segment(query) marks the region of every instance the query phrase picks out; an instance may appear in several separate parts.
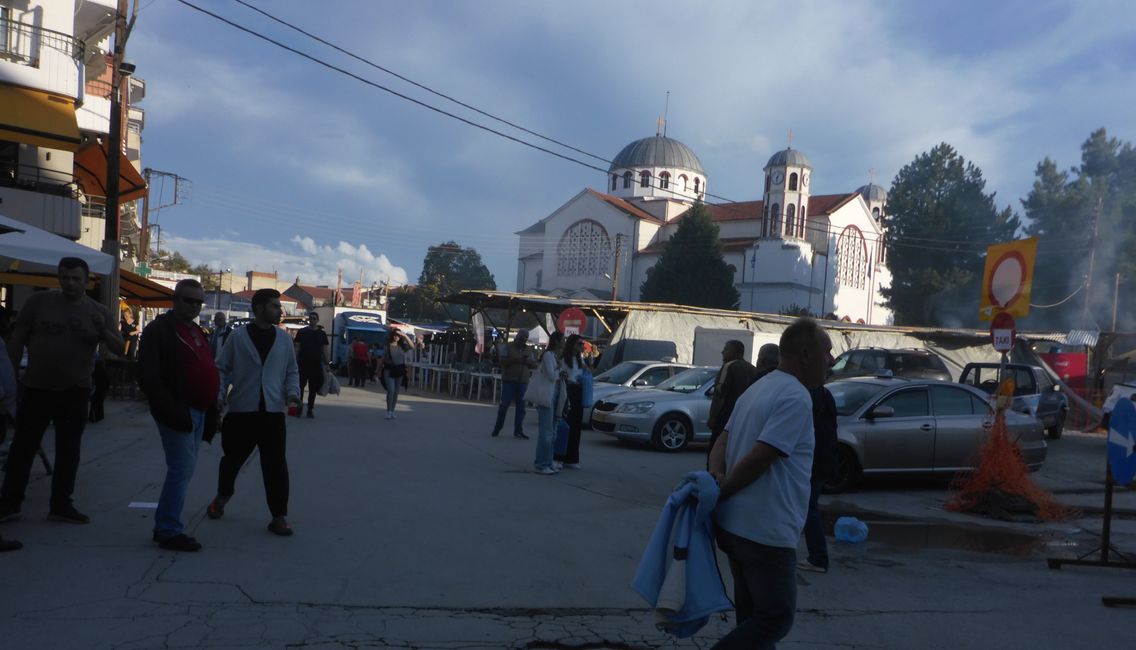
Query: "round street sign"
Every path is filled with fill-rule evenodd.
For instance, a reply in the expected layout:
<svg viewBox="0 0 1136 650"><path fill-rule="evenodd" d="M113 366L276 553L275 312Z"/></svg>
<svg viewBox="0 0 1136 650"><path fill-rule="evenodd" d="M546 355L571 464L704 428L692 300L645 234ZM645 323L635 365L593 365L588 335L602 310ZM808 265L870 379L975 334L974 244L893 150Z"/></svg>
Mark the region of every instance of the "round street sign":
<svg viewBox="0 0 1136 650"><path fill-rule="evenodd" d="M1108 438L1108 451L1109 463L1115 484L1123 486L1129 484L1136 476L1136 407L1131 399L1123 398L1117 402L1110 416Z"/></svg>
<svg viewBox="0 0 1136 650"><path fill-rule="evenodd" d="M1026 260L1022 254L1016 251L1008 251L994 262L992 272L990 273L986 289L992 303L1002 309L1006 309L1021 296L1027 274Z"/></svg>
<svg viewBox="0 0 1136 650"><path fill-rule="evenodd" d="M572 307L562 311L558 318L557 325L559 330L566 335L579 334L584 330L586 323L586 315L581 309Z"/></svg>
<svg viewBox="0 0 1136 650"><path fill-rule="evenodd" d="M991 333L993 346L995 350L1001 353L1007 353L1012 350L1016 337L1016 326L1013 318L1009 313L1001 312L995 315L991 323Z"/></svg>

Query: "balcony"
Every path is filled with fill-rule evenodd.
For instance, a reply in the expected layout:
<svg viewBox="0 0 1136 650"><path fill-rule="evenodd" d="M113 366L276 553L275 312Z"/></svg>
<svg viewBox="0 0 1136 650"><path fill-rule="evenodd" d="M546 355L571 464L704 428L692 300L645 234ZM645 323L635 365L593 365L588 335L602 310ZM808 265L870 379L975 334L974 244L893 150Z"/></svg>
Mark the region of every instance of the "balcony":
<svg viewBox="0 0 1136 650"><path fill-rule="evenodd" d="M84 58L84 45L69 34L0 17L0 82L51 92L74 98L81 97L81 66L77 63Z"/></svg>
<svg viewBox="0 0 1136 650"><path fill-rule="evenodd" d="M59 171L0 161L0 214L21 221L73 240L78 239L80 232L80 204L77 198L77 187L74 177Z"/></svg>

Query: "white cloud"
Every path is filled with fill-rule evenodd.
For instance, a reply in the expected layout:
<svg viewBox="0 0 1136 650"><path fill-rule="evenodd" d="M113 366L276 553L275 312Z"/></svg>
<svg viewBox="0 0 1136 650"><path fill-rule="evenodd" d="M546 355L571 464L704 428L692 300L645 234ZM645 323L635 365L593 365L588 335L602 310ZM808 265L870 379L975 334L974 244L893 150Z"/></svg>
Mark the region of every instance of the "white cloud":
<svg viewBox="0 0 1136 650"><path fill-rule="evenodd" d="M386 255L372 253L365 244L357 246L341 241L334 245L320 244L310 237L295 235L285 244L270 246L218 238L195 239L172 234L163 237L163 248L179 252L195 264L206 264L213 268L231 268L238 277L247 271L276 272L280 280L290 282L298 278L305 284L334 286L342 269L344 286L349 286L362 275L364 283L383 282L399 285L408 283L407 270L392 264Z"/></svg>

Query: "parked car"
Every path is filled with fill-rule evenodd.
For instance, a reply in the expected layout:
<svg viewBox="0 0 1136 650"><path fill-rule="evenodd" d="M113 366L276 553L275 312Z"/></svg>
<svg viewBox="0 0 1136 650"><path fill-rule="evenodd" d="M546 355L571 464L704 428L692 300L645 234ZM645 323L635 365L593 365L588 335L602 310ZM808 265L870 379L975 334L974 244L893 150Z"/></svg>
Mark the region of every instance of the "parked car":
<svg viewBox="0 0 1136 650"><path fill-rule="evenodd" d="M836 358L829 375L830 380L862 376L876 376L883 370L890 370L893 376L914 379L931 379L947 381L954 381L949 370L941 358L932 352L922 349L888 349L871 347L873 348L855 348L846 351Z"/></svg>
<svg viewBox="0 0 1136 650"><path fill-rule="evenodd" d="M979 451L993 426L994 416L988 394L971 386L934 380L907 380L899 378L852 378L826 384L836 400L838 418L838 458L836 475L823 486L827 492L838 493L850 489L862 475L916 474L949 476L976 466ZM1020 448L1027 466L1032 470L1040 468L1046 458L1047 448L1041 423L1033 417L1008 410L1005 415L1010 437Z"/></svg>
<svg viewBox="0 0 1136 650"><path fill-rule="evenodd" d="M624 361L595 376L593 388L593 404L619 392L630 389L652 388L681 371L691 367L691 365L672 362L643 360L639 361ZM591 409L587 409L584 414L583 426L590 426Z"/></svg>
<svg viewBox="0 0 1136 650"><path fill-rule="evenodd" d="M1014 398L1010 409L1027 414L1041 421L1049 438L1056 439L1061 437L1068 412L1068 398L1042 367L1023 364L1007 364L1006 370L1015 383ZM966 365L959 379L960 383L976 387L988 394L993 394L998 386L999 363L971 363Z"/></svg>
<svg viewBox="0 0 1136 650"><path fill-rule="evenodd" d="M594 429L624 440L650 443L658 450L676 452L684 448L691 442L704 442L709 440L711 433L706 423L711 399L711 393L719 368L710 366L688 368L654 387L620 392L594 404L591 423Z"/></svg>

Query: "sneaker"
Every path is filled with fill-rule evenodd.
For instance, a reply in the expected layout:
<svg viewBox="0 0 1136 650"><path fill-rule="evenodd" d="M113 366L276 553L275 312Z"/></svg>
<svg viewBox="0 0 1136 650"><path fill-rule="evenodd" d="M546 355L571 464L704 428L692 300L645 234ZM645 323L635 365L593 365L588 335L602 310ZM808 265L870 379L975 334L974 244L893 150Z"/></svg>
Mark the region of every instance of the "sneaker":
<svg viewBox="0 0 1136 650"><path fill-rule="evenodd" d="M578 470L582 469L581 463L564 463L563 466L565 468Z"/></svg>
<svg viewBox="0 0 1136 650"><path fill-rule="evenodd" d="M393 420L396 419L396 413L395 411L391 411L390 414L389 419Z"/></svg>
<svg viewBox="0 0 1136 650"><path fill-rule="evenodd" d="M527 440L531 438L525 434L522 432L517 432L519 433L514 433L514 437L520 439L521 439Z"/></svg>
<svg viewBox="0 0 1136 650"><path fill-rule="evenodd" d="M564 467L564 463L560 461L554 461L552 465L553 468L558 471L562 470Z"/></svg>
<svg viewBox="0 0 1136 650"><path fill-rule="evenodd" d="M535 473L543 475L552 475L556 474L560 471L550 466L545 466L543 467L535 468L534 471Z"/></svg>
<svg viewBox="0 0 1136 650"><path fill-rule="evenodd" d="M267 529L271 532L279 536L291 536L294 532L284 516L279 516L272 519L272 521L268 524Z"/></svg>
<svg viewBox="0 0 1136 650"><path fill-rule="evenodd" d="M213 519L220 519L224 514L224 508L229 498L227 497L216 496L209 505L206 512L208 518Z"/></svg>
<svg viewBox="0 0 1136 650"><path fill-rule="evenodd" d="M20 518L21 511L20 507L6 504L0 504L0 522L4 522L16 520Z"/></svg>
<svg viewBox="0 0 1136 650"><path fill-rule="evenodd" d="M195 552L201 549L202 545L192 537L180 533L159 541L160 548L167 550L190 552Z"/></svg>
<svg viewBox="0 0 1136 650"><path fill-rule="evenodd" d="M385 418L386 420L390 420L393 419L393 415L392 412L388 411L387 410Z"/></svg>
<svg viewBox="0 0 1136 650"><path fill-rule="evenodd" d="M313 410L309 409L306 416L307 418L312 419L314 418L314 414Z"/></svg>
<svg viewBox="0 0 1136 650"><path fill-rule="evenodd" d="M56 521L79 524L88 524L91 518L78 511L73 505L69 505L61 508L54 508L49 511L48 519Z"/></svg>
<svg viewBox="0 0 1136 650"><path fill-rule="evenodd" d="M498 437L500 433L500 430L496 429L491 432L491 437Z"/></svg>
<svg viewBox="0 0 1136 650"><path fill-rule="evenodd" d="M802 561L797 563L798 570L820 573L827 573L828 569L827 567L813 564L807 561Z"/></svg>
<svg viewBox="0 0 1136 650"><path fill-rule="evenodd" d="M21 542L14 540L6 540L0 537L0 552L5 552L18 550L22 548L23 546Z"/></svg>

